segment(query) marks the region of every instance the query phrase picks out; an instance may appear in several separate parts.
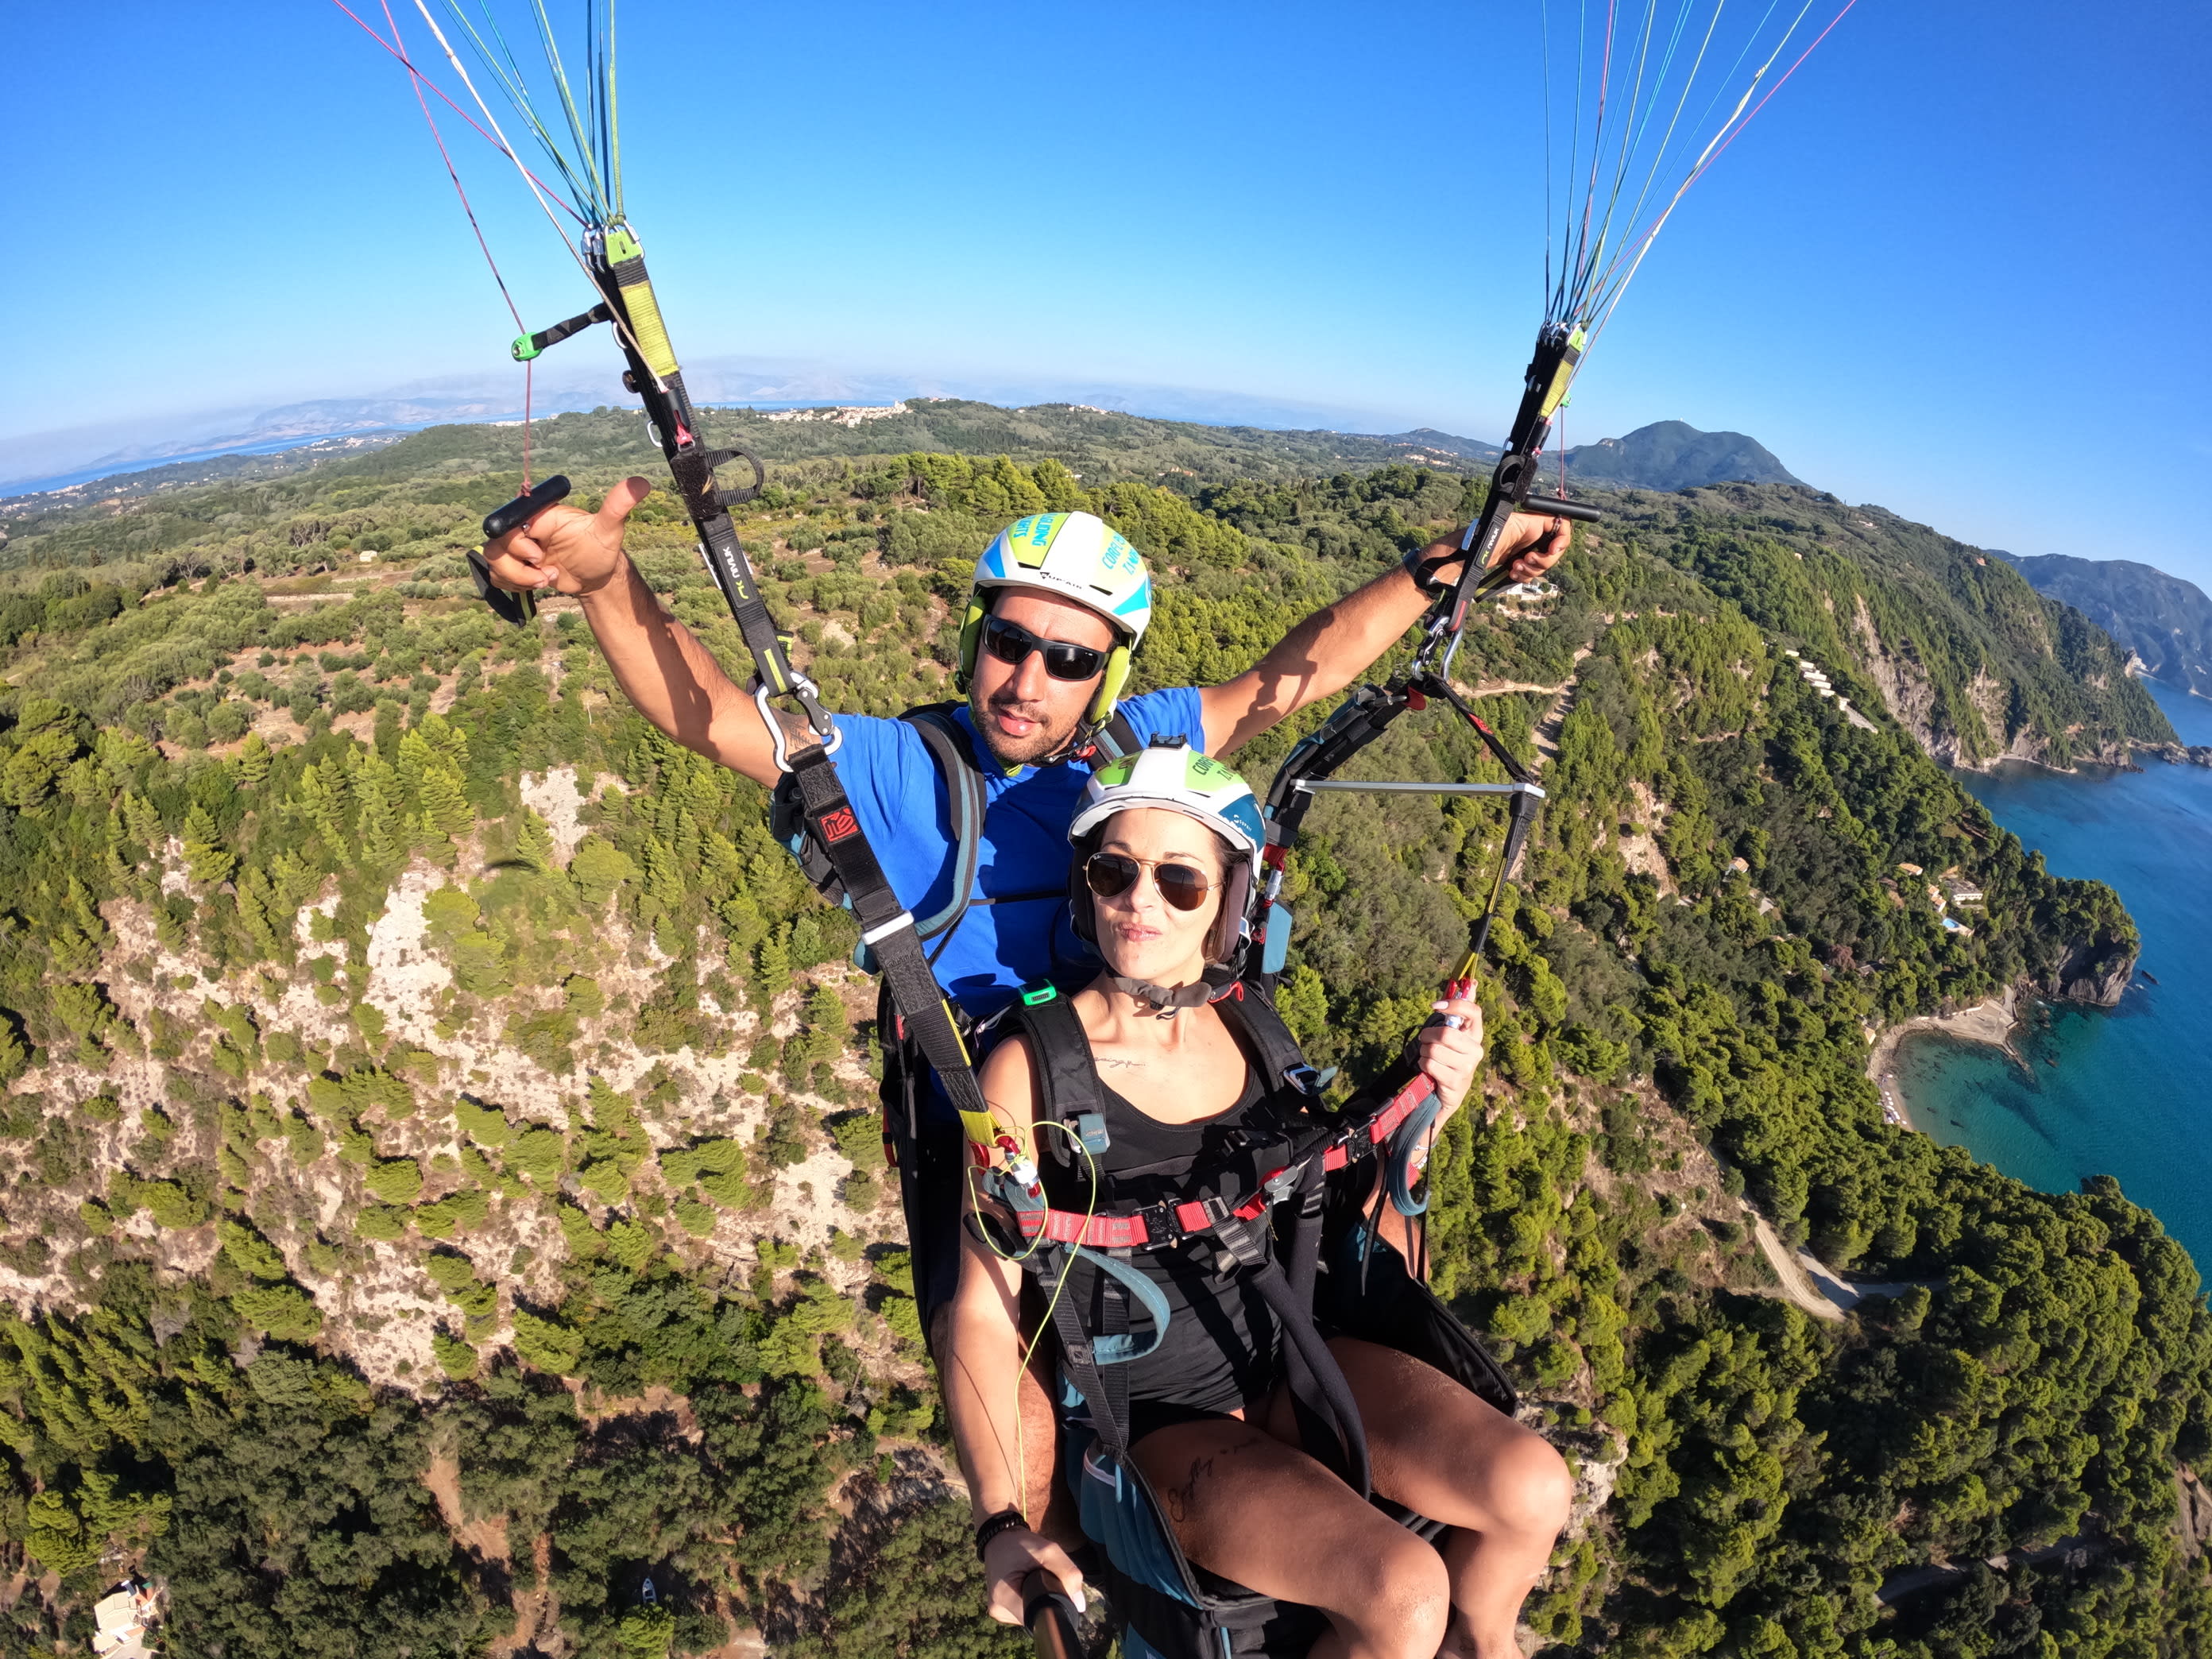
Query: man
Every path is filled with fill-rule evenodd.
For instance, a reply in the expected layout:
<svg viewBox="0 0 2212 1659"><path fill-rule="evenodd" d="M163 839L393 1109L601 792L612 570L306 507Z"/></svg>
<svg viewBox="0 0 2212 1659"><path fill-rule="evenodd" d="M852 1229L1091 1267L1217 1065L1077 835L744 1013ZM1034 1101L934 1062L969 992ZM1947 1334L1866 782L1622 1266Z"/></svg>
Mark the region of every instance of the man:
<svg viewBox="0 0 2212 1659"><path fill-rule="evenodd" d="M979 561L963 629L961 671L968 702L955 716L984 780L986 805L973 905L933 948L939 981L971 1017L988 1018L1024 986L1069 972L1086 958L1066 918L1066 836L1090 775L1086 744L1119 708L1139 743L1176 738L1222 757L1299 709L1344 690L1406 632L1431 605L1411 573L1415 565L1455 578L1456 537L1440 541L1304 621L1250 670L1216 687L1167 689L1118 702L1152 607L1150 578L1137 550L1091 514L1036 514L1002 531ZM552 591L576 597L619 684L638 710L670 738L769 787L780 776L777 752L815 741L801 716L778 709L772 731L754 696L733 684L691 633L665 611L623 550L623 524L652 486L635 477L613 488L596 514L555 505L485 549L494 581L508 591ZM917 730L905 721L839 715L838 776L900 902L916 916L930 915L953 897L948 790ZM1566 550L1565 521L1517 514L1510 520L1498 555L1524 581L1546 572ZM919 1248L916 1291L927 1321L950 1299L957 1275L957 1250ZM957 1181L942 1184L946 1224L957 1214Z"/></svg>

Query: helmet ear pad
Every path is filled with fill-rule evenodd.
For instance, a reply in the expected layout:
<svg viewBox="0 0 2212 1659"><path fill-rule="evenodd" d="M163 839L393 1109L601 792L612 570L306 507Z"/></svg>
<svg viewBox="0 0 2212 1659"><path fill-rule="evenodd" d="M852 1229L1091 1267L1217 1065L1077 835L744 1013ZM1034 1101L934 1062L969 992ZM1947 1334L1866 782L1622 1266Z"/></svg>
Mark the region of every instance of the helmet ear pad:
<svg viewBox="0 0 2212 1659"><path fill-rule="evenodd" d="M1102 725L1111 717L1114 708L1132 675L1132 651L1127 644L1117 642L1109 651L1098 689L1088 712L1087 720L1094 726Z"/></svg>
<svg viewBox="0 0 2212 1659"><path fill-rule="evenodd" d="M1097 832L1073 843L1068 879L1071 925L1079 939L1095 947L1097 942L1096 900L1089 887L1085 867L1088 860L1097 849L1100 837Z"/></svg>
<svg viewBox="0 0 2212 1659"><path fill-rule="evenodd" d="M1218 912L1209 934L1206 954L1209 963L1235 968L1240 966L1249 934L1249 915L1254 891L1254 867L1249 860L1239 858L1228 863Z"/></svg>
<svg viewBox="0 0 2212 1659"><path fill-rule="evenodd" d="M955 681L955 689L965 694L971 684L980 652L982 630L998 590L981 590L971 595L958 637L958 668ZM1117 642L1109 649L1097 692L1085 714L1086 724L1093 727L1103 725L1109 717L1133 674L1133 653L1127 642Z"/></svg>
<svg viewBox="0 0 2212 1659"><path fill-rule="evenodd" d="M956 689L964 693L971 684L978 657L982 628L996 595L996 590L982 589L971 593L958 638L958 667L955 680Z"/></svg>

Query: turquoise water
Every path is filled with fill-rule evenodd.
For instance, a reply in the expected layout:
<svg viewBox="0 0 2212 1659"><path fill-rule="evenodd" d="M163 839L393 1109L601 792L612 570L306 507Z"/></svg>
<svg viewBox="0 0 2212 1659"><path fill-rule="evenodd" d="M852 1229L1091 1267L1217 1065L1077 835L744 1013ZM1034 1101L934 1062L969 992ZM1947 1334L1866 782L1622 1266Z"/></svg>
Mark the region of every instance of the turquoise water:
<svg viewBox="0 0 2212 1659"><path fill-rule="evenodd" d="M2115 1175L2130 1197L2154 1212L2201 1264L2212 1270L2212 769L2145 760L2143 772L2073 778L2020 767L1996 777L1960 774L1960 781L2057 875L2101 879L2116 888L2142 933L2142 970L2118 1009L2036 1008L2017 1037L2025 1066L1991 1048L1930 1034L1907 1039L1898 1053L1895 1085L1916 1127L2042 1190L2073 1191L2086 1174ZM2212 702L2145 683L2186 744L2212 744Z"/></svg>

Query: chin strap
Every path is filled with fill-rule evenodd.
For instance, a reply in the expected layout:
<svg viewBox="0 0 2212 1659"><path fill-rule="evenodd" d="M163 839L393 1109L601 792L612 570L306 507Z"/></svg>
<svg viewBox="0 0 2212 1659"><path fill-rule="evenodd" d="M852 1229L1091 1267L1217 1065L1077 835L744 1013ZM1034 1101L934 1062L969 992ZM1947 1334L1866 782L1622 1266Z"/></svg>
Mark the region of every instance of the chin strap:
<svg viewBox="0 0 2212 1659"><path fill-rule="evenodd" d="M1213 1000L1217 989L1201 981L1177 988L1164 988L1148 981L1116 975L1109 976L1110 984L1117 990L1150 1006L1157 1015L1170 1019L1181 1009L1200 1006Z"/></svg>
<svg viewBox="0 0 2212 1659"><path fill-rule="evenodd" d="M1241 995L1241 987L1235 975L1220 964L1208 965L1200 981L1172 988L1135 978L1109 974L1108 981L1117 990L1151 1006L1158 1018L1171 1019L1179 1010L1208 1004L1232 995Z"/></svg>

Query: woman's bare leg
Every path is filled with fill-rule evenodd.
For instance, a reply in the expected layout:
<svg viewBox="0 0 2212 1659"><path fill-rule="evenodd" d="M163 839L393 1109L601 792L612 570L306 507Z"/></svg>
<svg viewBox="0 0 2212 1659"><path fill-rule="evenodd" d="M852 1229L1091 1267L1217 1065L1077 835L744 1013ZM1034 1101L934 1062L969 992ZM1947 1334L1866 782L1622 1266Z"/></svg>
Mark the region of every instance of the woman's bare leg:
<svg viewBox="0 0 2212 1659"><path fill-rule="evenodd" d="M1514 1633L1521 1603L1544 1571L1572 1501L1572 1480L1562 1458L1547 1443L1427 1364L1389 1348L1341 1337L1329 1343L1361 1409L1377 1492L1453 1528L1442 1555L1450 1575L1452 1611L1443 1652L1472 1659L1519 1659ZM1267 1416L1267 1427L1294 1443L1297 1433L1286 1390L1279 1390Z"/></svg>
<svg viewBox="0 0 2212 1659"><path fill-rule="evenodd" d="M1311 1659L1433 1659L1446 1636L1451 1591L1444 1562L1435 1550L1374 1510L1322 1465L1256 1426L1226 1418L1170 1425L1147 1434L1131 1453L1149 1480L1184 1551L1194 1561L1261 1595L1319 1607L1332 1627L1310 1650Z"/></svg>

